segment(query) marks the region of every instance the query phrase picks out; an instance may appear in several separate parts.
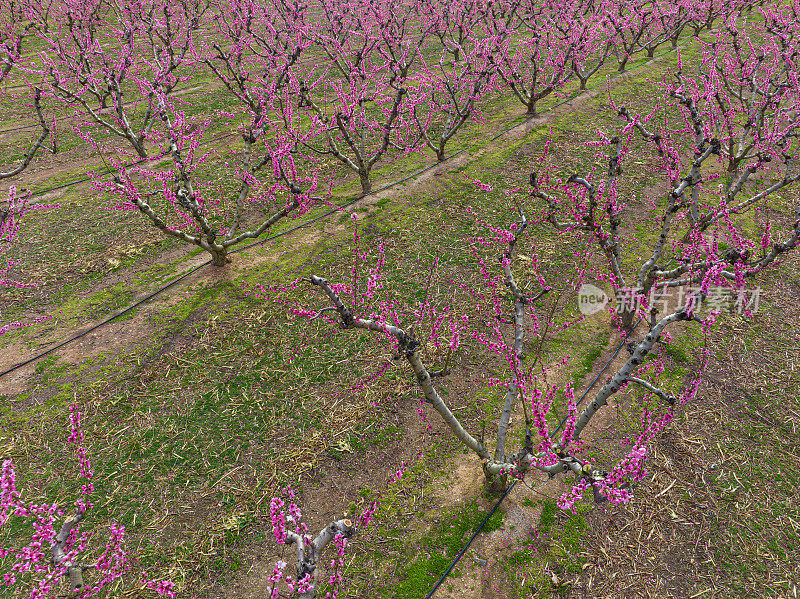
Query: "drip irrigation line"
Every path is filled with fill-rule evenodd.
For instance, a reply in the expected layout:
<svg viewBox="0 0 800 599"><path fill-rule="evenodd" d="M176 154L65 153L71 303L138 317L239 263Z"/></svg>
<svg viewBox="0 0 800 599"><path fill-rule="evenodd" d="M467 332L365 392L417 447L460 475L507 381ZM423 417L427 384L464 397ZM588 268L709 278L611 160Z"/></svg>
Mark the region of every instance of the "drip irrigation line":
<svg viewBox="0 0 800 599"><path fill-rule="evenodd" d="M0 378L28 364L37 360L107 324L151 299L171 287L184 278L212 262L211 258L191 269L179 277L107 319L43 352L9 368L0 373ZM352 199L340 206L335 207L320 215L293 227L249 244L235 248L228 253L231 254L239 252L289 234L299 229L307 226L343 210L369 195L380 192L409 180L427 171L441 163L428 166L400 180L384 186L368 194L363 194Z"/></svg>
<svg viewBox="0 0 800 599"><path fill-rule="evenodd" d="M113 316L70 338L47 350L20 363L0 373L1 377L43 357L101 327L119 317L129 312L140 305L173 286L181 280L212 262L210 259L205 262L192 268L188 271L166 285L156 290Z"/></svg>
<svg viewBox="0 0 800 599"><path fill-rule="evenodd" d="M29 198L39 197L55 191L90 181L94 178L85 176L84 178L72 181L56 186L42 190L38 190L30 193ZM100 174L101 177L107 176L116 173L120 172L121 169L125 169L143 164L148 162L160 160L170 155L166 152L155 156L150 156L125 165L119 168L108 170ZM197 145L200 146L225 139L237 135L237 133L230 132L202 141Z"/></svg>
<svg viewBox="0 0 800 599"><path fill-rule="evenodd" d="M40 128L42 126L35 124L28 124L6 129L0 130L0 134L4 134ZM206 82L202 81L192 85L172 90L168 95L169 97L181 95L181 93L196 87L199 87ZM47 122L60 122L75 119L76 115L59 115L52 118ZM102 108L95 113L99 115L113 115L116 104L115 105ZM131 107L135 104L144 102L145 99L122 102L122 108ZM10 91L26 89L40 86L21 84L16 88L10 90ZM0 91L8 91L10 87L0 87ZM59 99L69 105L75 105L61 98ZM85 113L85 117L91 118L91 115ZM94 125L103 127L95 122Z"/></svg>
<svg viewBox="0 0 800 599"><path fill-rule="evenodd" d="M622 348L628 341L629 337L643 319L641 316L634 326L626 333L625 337L609 359L603 366L591 383L588 386L576 403L576 408L582 402L611 363L616 357ZM570 416L566 415L551 434L551 439L564 425Z"/></svg>
<svg viewBox="0 0 800 599"><path fill-rule="evenodd" d="M293 227L249 244L232 249L229 253L236 253L289 234L343 210L367 196L381 192L414 178L464 153L468 150L475 150L485 147L516 128L543 114L551 111L569 102L577 96L592 90L599 86L595 86L586 89L534 115L529 115L520 122L510 126L479 146L462 148L441 161L427 166L399 180L386 185L367 194L362 194L320 215ZM0 373L0 378L22 367L35 361L109 323L118 317L125 314L173 286L179 281L203 267L213 262L209 259L205 262L194 267L168 284L154 291L145 297L107 319L43 352L15 365ZM58 189L71 185L66 184L53 189Z"/></svg>
<svg viewBox="0 0 800 599"><path fill-rule="evenodd" d="M440 579L426 596L426 599L430 599L433 594L438 588L447 576L467 550L471 544L508 494L514 487L517 481L515 480L506 490L502 496L482 522L451 564Z"/></svg>
<svg viewBox="0 0 800 599"><path fill-rule="evenodd" d="M501 498L497 502L492 511L484 520L464 547L426 597L426 599L429 599L442 583L453 568L463 555L474 539L500 504L515 485L517 481L516 479L509 487ZM640 317L634 326L626 334L623 340L586 389L576 403L576 406L582 402L611 363L626 344L630 336L642 321L644 317ZM551 441L556 434L565 424L569 416L566 416L550 434Z"/></svg>
<svg viewBox="0 0 800 599"><path fill-rule="evenodd" d="M616 357L622 348L627 342L632 333L642 321L644 317L640 317L636 323L626 334L623 340L586 389L576 403L576 406L582 402L611 363ZM442 583L453 568L463 555L466 550L485 524L489 517L487 516L475 532L469 541L426 597L426 599L429 599ZM489 516L498 508L500 504L518 481L516 479L498 501ZM549 435L552 442L556 434L565 424L569 416L567 415Z"/></svg>
<svg viewBox="0 0 800 599"><path fill-rule="evenodd" d="M0 130L0 135L3 134L35 129L40 128L40 125L34 124L29 124L7 129ZM208 81L200 81L200 82L178 89L176 89L169 93L169 97L178 96L183 92L200 87ZM320 58L326 62L333 62L321 55L317 58L311 57L298 61L292 64L302 66L310 64L319 64ZM5 87L0 86L0 91L10 91L28 89L35 86L24 84L12 84ZM63 115L53 117L50 122L57 122L66 121L75 118L74 115ZM96 113L100 115L114 114L115 105L100 109ZM126 102L122 102L122 107L130 107L137 103L141 103L146 100L140 99ZM416 44L422 39L417 37ZM67 102L68 106L74 103ZM210 81L216 81L213 77ZM102 127L96 123L92 124ZM88 117L91 115L83 115Z"/></svg>

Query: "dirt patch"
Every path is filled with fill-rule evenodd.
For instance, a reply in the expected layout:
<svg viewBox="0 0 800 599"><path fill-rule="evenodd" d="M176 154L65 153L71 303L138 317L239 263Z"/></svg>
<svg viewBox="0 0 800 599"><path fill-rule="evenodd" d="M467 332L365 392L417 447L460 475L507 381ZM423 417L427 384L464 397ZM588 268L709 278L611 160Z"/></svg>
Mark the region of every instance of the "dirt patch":
<svg viewBox="0 0 800 599"><path fill-rule="evenodd" d="M453 507L460 504L467 498L477 496L485 485L485 478L481 466L480 459L472 453L468 454L458 453L458 458L449 465L449 475L445 475L434 487L434 492L443 508Z"/></svg>
<svg viewBox="0 0 800 599"><path fill-rule="evenodd" d="M182 300L183 296L178 293L159 295L138 306L131 317L108 323L92 331L102 320L87 323L81 327L66 331L58 326L58 319L48 326L49 331L64 336L59 339L46 332L36 338L37 348L32 350L29 345L17 342L5 346L0 354L0 370L5 370L40 354L42 350L54 344L80 336L52 353L63 364L76 365L99 356L116 357L125 354L132 354L135 347L151 347L162 339L162 327L151 319L155 314L162 313ZM30 388L38 364L33 362L0 378L0 394L12 396L35 390ZM184 279L184 284L206 284L219 280L220 274L207 269L199 269ZM197 260L189 261L187 270L204 262L200 256ZM114 275L107 285L111 286L118 275ZM90 291L94 294L99 288L95 288Z"/></svg>

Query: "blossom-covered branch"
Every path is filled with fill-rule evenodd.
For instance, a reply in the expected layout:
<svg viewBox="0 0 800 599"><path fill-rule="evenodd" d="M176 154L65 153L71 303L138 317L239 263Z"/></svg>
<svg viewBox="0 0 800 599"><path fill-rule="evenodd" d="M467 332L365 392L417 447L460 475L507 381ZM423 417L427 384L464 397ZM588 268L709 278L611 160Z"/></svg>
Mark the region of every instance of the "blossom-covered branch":
<svg viewBox="0 0 800 599"><path fill-rule="evenodd" d="M79 497L76 501L74 514L68 515L57 505L26 503L17 487L15 470L11 460L4 460L0 474L0 528L13 525L18 526L20 520L31 525L34 533L27 545L21 548L0 547L0 558L12 558L12 565L2 578L5 585L27 584L30 599L47 599L54 597L62 578L68 577L70 592L84 598L103 596L108 585L126 574L130 568L130 560L123 546L125 530L123 526L114 524L110 525L110 535L103 552L93 563L81 562L80 557L88 551L92 533L81 531L81 525L92 506L91 496L94 490L93 470L87 454L80 414L74 404L70 408L71 431L67 441L75 446L82 483ZM175 597L172 583L147 581L146 586L156 589L159 595ZM87 570L96 571L92 582L87 582L83 576ZM57 522L62 518L63 522L58 527ZM45 549L49 547L49 560Z"/></svg>

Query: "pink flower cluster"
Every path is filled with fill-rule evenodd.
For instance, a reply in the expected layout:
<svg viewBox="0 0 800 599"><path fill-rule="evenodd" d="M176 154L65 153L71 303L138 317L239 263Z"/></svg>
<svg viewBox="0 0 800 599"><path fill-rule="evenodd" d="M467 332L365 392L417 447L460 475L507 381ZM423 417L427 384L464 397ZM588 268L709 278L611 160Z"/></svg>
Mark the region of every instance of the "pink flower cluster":
<svg viewBox="0 0 800 599"><path fill-rule="evenodd" d="M75 405L70 405L71 430L67 441L76 447L81 476L84 480L76 506L75 514L69 517L80 519L71 528L65 539L59 543L59 530L56 526L56 521L66 515L56 504L26 504L16 486L16 474L11 460L4 460L0 474L0 528L7 525L12 518L28 519L34 531L31 541L20 549L0 548L0 558L14 556L15 562L2 578L6 585L24 583L30 587L29 599L47 599L53 597L57 590L57 585L67 572L89 548L92 533L81 531L81 520L93 504L89 499L93 489L93 471L86 451L80 413ZM130 559L123 547L125 531L123 526L112 524L109 528L109 537L103 551L89 567L97 573L92 582L83 586L75 596L86 598L100 596L107 585L125 575L130 569ZM172 582L147 581L146 586L167 597L175 597ZM49 556L59 545L64 557L55 566Z"/></svg>
<svg viewBox="0 0 800 599"><path fill-rule="evenodd" d="M292 525L293 542L303 542L309 549L314 541L309 534L307 525L303 522L300 508L294 502L287 504L281 497L272 497L270 504L270 517L276 542L281 545L286 544L290 536L287 526ZM301 594L313 588L314 577L307 573L301 580L284 573L288 563L280 559L275 565L268 581L271 586L268 589L270 599L277 599L280 595L280 586L284 583L289 593ZM329 566L330 573L326 583L332 588L326 592L325 599L337 599L342 581L345 554L348 546L348 538L337 532L333 539L337 557L331 559ZM355 532L363 531L372 520L379 505L381 497L379 493L377 498L367 504L355 521ZM409 466L403 461L400 468L387 476L389 484L398 484ZM281 493L291 499L295 498L295 491L290 487L284 487Z"/></svg>

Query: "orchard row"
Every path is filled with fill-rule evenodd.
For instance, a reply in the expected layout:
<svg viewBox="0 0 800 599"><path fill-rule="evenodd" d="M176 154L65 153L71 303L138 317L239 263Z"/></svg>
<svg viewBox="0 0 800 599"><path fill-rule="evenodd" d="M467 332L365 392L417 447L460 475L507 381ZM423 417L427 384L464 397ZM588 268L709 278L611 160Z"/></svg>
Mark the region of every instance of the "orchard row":
<svg viewBox="0 0 800 599"><path fill-rule="evenodd" d="M756 7L744 2L703 1L547 2L512 0L477 2L429 0L295 3L282 0L77 2L71 1L9 3L3 7L1 71L5 100L19 101L40 130L22 158L2 178L20 174L38 150L47 145L65 119L92 147L118 138L113 180L98 178L95 185L117 196L119 209L137 209L164 233L206 249L216 265L225 265L231 246L259 236L286 215L301 215L322 199L336 167L358 178L364 193L371 192L375 169L409 153L430 150L443 161L449 144L468 121L482 121L482 108L498 94L512 93L533 116L539 102L575 79L583 89L601 66L613 60L621 71L638 52L651 57L662 44L676 49L684 32L710 32L710 41L702 42L703 62L685 67L657 95L684 89L698 105L710 111L708 136L719 140L731 170L753 155L773 152L797 100L797 4ZM199 112L181 91L189 83L223 97L225 109ZM255 204L270 215L255 224L245 222L246 207ZM242 139L233 151L211 134L221 130ZM741 136L730 125L750 122ZM226 164L222 177L209 166Z"/></svg>

